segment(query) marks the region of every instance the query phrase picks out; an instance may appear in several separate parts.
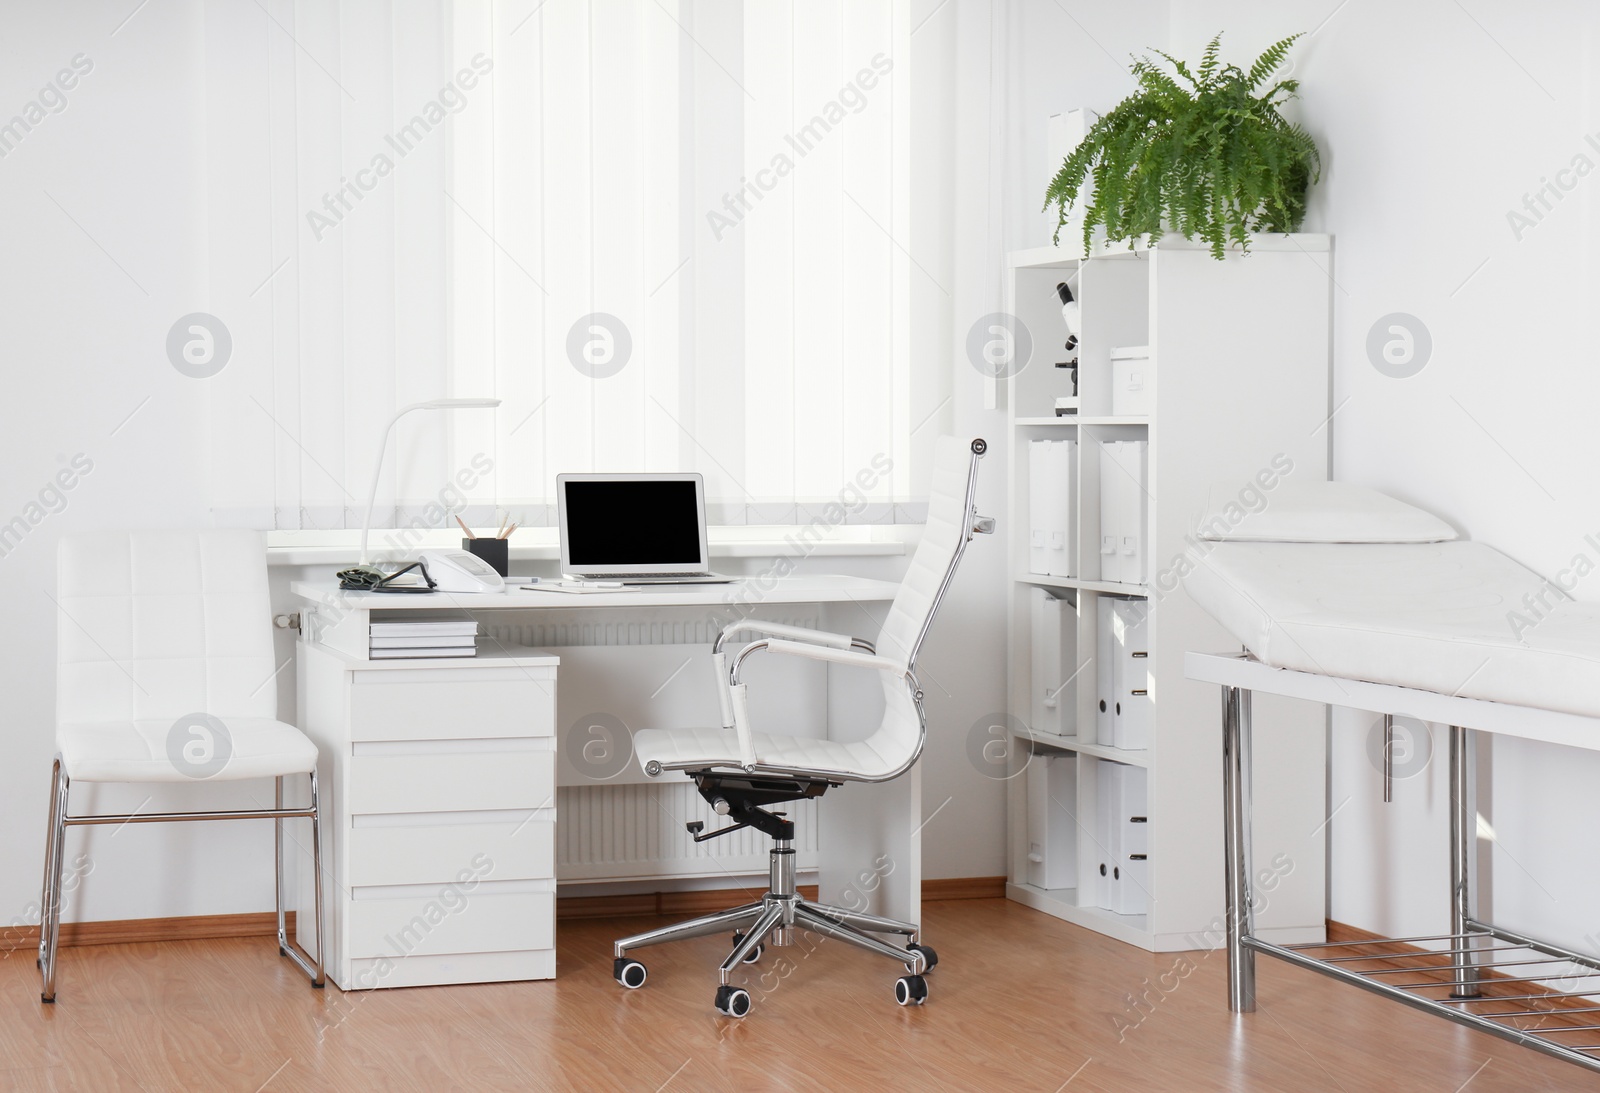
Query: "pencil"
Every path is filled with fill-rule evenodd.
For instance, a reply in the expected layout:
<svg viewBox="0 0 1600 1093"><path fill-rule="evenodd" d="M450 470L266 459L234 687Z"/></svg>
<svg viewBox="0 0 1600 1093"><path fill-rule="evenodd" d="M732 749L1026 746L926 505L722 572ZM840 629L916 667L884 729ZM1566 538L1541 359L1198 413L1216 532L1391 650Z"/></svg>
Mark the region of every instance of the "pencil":
<svg viewBox="0 0 1600 1093"><path fill-rule="evenodd" d="M458 514L455 518L462 529L467 535L469 539L476 539L475 535L461 519Z"/></svg>

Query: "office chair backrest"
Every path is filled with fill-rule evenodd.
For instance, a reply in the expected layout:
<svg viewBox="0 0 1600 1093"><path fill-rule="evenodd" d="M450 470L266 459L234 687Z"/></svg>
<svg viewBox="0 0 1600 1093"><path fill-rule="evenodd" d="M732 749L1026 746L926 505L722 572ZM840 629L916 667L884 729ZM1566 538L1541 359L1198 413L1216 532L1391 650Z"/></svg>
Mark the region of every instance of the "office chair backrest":
<svg viewBox="0 0 1600 1093"><path fill-rule="evenodd" d="M974 529L974 500L978 459L985 447L981 440L941 437L936 442L927 521L923 535L876 642L877 653L911 668ZM925 737L922 715L906 680L888 673L879 673L885 701L882 723L863 743L872 756L870 782L896 777L917 760Z"/></svg>
<svg viewBox="0 0 1600 1093"><path fill-rule="evenodd" d="M63 537L58 548L58 636L57 717L62 724L136 719L176 718L195 712L242 717L275 717L277 708L274 654L263 535L257 531L90 532Z"/></svg>
<svg viewBox="0 0 1600 1093"><path fill-rule="evenodd" d="M913 666L940 602L973 533L973 509L978 459L983 449L983 441L944 436L936 440L926 528L877 640L877 654Z"/></svg>

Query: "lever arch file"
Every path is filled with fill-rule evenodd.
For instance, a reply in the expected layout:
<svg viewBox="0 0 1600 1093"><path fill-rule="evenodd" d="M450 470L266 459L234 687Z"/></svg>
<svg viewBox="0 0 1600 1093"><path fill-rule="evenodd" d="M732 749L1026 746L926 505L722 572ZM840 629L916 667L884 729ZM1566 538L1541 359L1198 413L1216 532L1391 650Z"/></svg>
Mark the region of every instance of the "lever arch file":
<svg viewBox="0 0 1600 1093"><path fill-rule="evenodd" d="M1136 441L1101 441L1100 466L1100 560L1102 580L1133 584L1145 582L1145 543L1148 519L1147 441Z"/></svg>
<svg viewBox="0 0 1600 1093"><path fill-rule="evenodd" d="M1075 494L1077 441L1069 440L1034 440L1029 443L1029 483L1030 573L1062 577L1075 576L1076 503Z"/></svg>

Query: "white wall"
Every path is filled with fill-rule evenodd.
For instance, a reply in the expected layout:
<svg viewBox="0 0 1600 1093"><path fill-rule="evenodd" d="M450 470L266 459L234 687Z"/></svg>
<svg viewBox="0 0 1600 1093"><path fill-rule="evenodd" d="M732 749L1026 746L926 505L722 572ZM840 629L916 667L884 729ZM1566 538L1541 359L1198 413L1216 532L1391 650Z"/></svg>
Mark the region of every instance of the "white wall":
<svg viewBox="0 0 1600 1093"><path fill-rule="evenodd" d="M1376 487L1428 508L1548 577L1583 553L1600 562L1583 537L1600 529L1600 490L1594 483L1600 436L1591 423L1600 391L1592 319L1597 243L1594 218L1600 175L1561 177L1574 187L1521 237L1506 215L1581 154L1600 170L1600 149L1584 139L1600 127L1594 63L1600 10L1580 2L1514 5L1412 0L1376 5L1297 0L1269 5L1241 0L1182 0L1171 5L1174 55L1193 57L1223 28L1226 57L1246 65L1265 44L1295 31L1316 32L1296 47L1295 75L1303 81L1298 112L1323 149L1324 169L1306 229L1335 234L1334 476ZM1504 740L1495 742L1481 810L1494 838L1487 912L1505 925L1579 945L1600 932L1600 883L1590 834L1600 820L1600 754ZM1396 785L1393 805L1382 805L1379 775L1366 756L1372 717L1339 711L1334 720L1330 807L1340 807L1331 828L1331 918L1371 929L1425 935L1447 922L1445 738L1435 731L1433 760L1424 773ZM1384 376L1369 360L1365 342L1376 319L1397 311L1417 317L1432 336L1432 357L1419 374L1402 380ZM1590 576L1575 591L1581 601L1600 598L1600 577Z"/></svg>
<svg viewBox="0 0 1600 1093"><path fill-rule="evenodd" d="M0 633L0 659L8 702L3 724L8 761L0 765L0 924L11 925L37 900L53 725L55 541L63 532L79 528L208 525L201 489L202 392L168 363L163 342L177 317L207 307L201 22L197 3L150 4L119 28L133 6L106 2L55 6L9 5L0 15L0 120L18 114L76 56L93 66L66 94L66 107L46 116L0 159L0 291L5 298L6 412L0 435L0 524L23 516L28 533L0 557L0 597L8 623ZM261 910L271 906L270 839L265 825L180 825L166 829L137 825L89 836L94 878L75 914L92 919ZM79 452L94 466L62 499L39 492ZM81 806L139 807L144 796L83 793ZM177 802L158 794L146 811Z"/></svg>

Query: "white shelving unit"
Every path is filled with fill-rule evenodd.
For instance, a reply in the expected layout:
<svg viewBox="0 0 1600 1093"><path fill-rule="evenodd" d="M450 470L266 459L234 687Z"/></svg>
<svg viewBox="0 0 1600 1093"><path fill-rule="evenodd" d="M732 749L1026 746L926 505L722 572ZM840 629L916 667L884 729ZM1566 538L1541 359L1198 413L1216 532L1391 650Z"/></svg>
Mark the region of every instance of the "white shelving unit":
<svg viewBox="0 0 1600 1093"><path fill-rule="evenodd" d="M1086 258L1064 249L1040 248L1009 256L1009 307L1033 336L1032 360L1006 382L1010 437L1010 712L1018 747L1011 748L1009 897L1152 952L1220 947L1224 919L1221 731L1215 688L1183 679L1183 653L1237 649L1239 644L1190 599L1180 579L1185 566L1201 564L1205 546L1190 536L1213 491L1272 501L1262 482L1324 480L1329 469L1331 242L1327 235L1257 237L1248 255L1232 251L1219 263L1199 244L1170 239L1133 249L1104 249ZM1254 820L1259 934L1286 943L1322 940L1325 926L1325 707L1260 695L1255 720L1274 725L1256 744ZM1122 750L1097 737L1098 599L1109 596L1144 600L1148 609L1150 684L1155 713L1145 750ZM1097 873L1106 856L1096 817L1097 765L1111 760L1148 771L1148 914L1123 916L1098 906ZM1100 580L1099 441L1148 440L1146 582L1138 585ZM1029 441L1076 438L1076 576L1045 576L1029 572ZM1076 755L1076 887L1046 890L1029 884L1028 778L1023 769L1033 755ZM1036 588L1066 601L1075 618L1062 653L1076 668L1076 704L1063 712L1061 735L1033 729L1031 595ZM1147 345L1154 371L1153 411L1141 417L1111 415L1112 348ZM1067 335L1055 286L1069 281L1081 306L1078 415L1054 416L1055 398L1071 393L1070 372L1056 368Z"/></svg>

